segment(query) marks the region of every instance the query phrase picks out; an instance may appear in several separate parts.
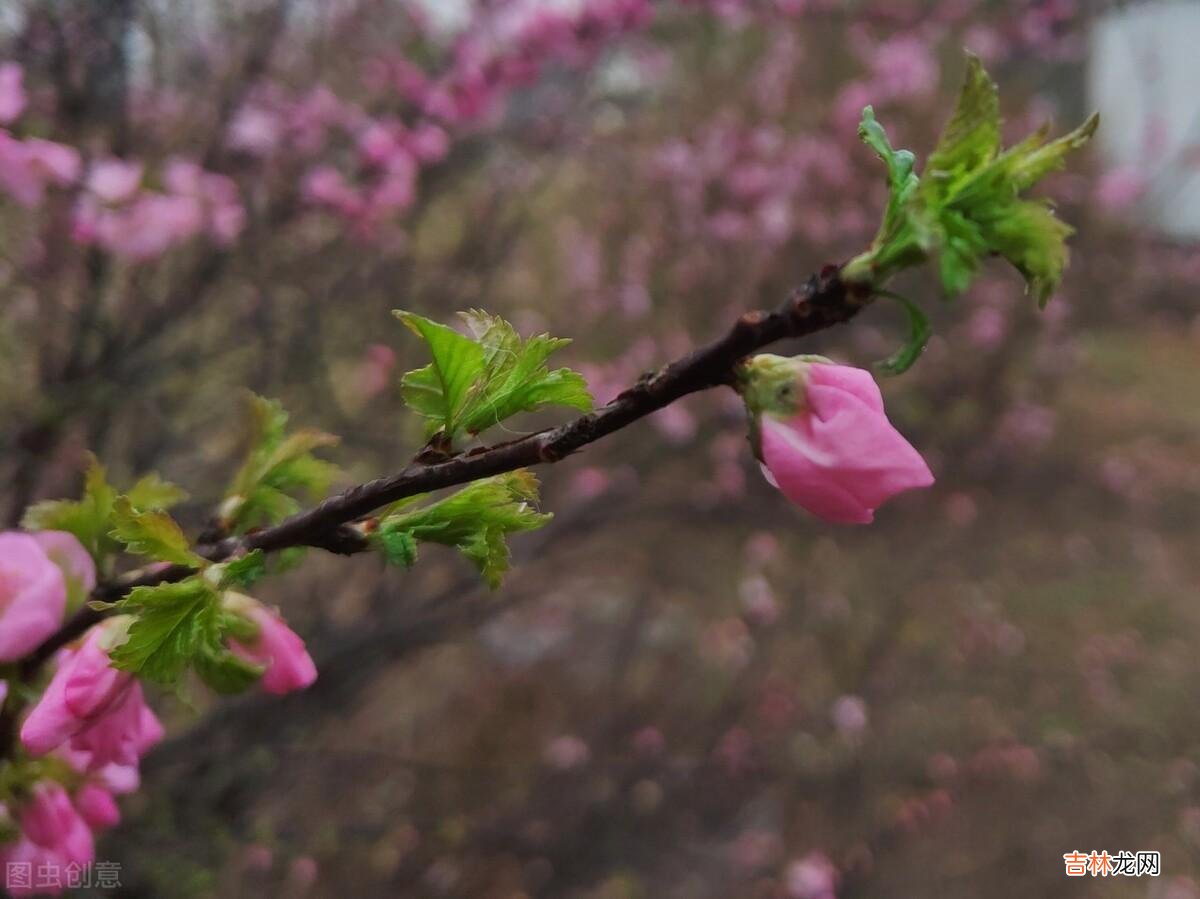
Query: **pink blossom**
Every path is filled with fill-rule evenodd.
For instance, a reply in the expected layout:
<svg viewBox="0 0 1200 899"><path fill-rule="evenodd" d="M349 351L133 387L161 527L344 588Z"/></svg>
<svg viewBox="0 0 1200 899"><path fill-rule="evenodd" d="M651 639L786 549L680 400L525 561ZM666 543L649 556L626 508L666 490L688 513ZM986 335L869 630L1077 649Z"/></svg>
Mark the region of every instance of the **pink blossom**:
<svg viewBox="0 0 1200 899"><path fill-rule="evenodd" d="M143 163L126 161L118 158L105 158L93 163L87 177L87 186L90 192L105 203L122 203L131 198L140 185L143 173Z"/></svg>
<svg viewBox="0 0 1200 899"><path fill-rule="evenodd" d="M94 768L102 768L108 765L131 766L164 737L164 731L158 719L145 702L141 682L134 681L118 700L117 704L72 738L71 746L90 754L90 765Z"/></svg>
<svg viewBox="0 0 1200 899"><path fill-rule="evenodd" d="M939 68L927 41L908 35L900 35L885 41L873 50L871 57L871 66L874 79L882 95L888 98L897 98L929 95L937 86L939 77Z"/></svg>
<svg viewBox="0 0 1200 899"><path fill-rule="evenodd" d="M17 532L2 532L0 536L0 662L10 662L19 659L38 645L56 629L62 620L66 604L67 586L62 572L33 535Z"/></svg>
<svg viewBox="0 0 1200 899"><path fill-rule="evenodd" d="M814 851L789 866L786 875L787 895L792 899L836 899L834 890L837 884L837 870L827 856L822 852Z"/></svg>
<svg viewBox="0 0 1200 899"><path fill-rule="evenodd" d="M6 125L16 120L25 109L27 100L23 85L23 69L19 64L8 62L0 65L0 125Z"/></svg>
<svg viewBox="0 0 1200 899"><path fill-rule="evenodd" d="M98 784L90 783L83 785L76 794L75 801L76 808L83 819L94 830L100 830L115 826L120 821L120 811L112 794Z"/></svg>
<svg viewBox="0 0 1200 899"><path fill-rule="evenodd" d="M45 886L56 883L68 884L70 872L91 864L95 854L92 832L61 785L46 780L35 786L29 799L21 808L18 817L21 834L17 842L0 845L0 864L8 871L12 865L29 866L30 871L41 872L39 878L30 882L37 886L24 887L8 882L7 889L14 897L40 894L61 894L62 887Z"/></svg>
<svg viewBox="0 0 1200 899"><path fill-rule="evenodd" d="M78 648L60 652L56 671L37 704L30 712L21 728L21 741L27 751L36 756L43 755L65 744L74 753L87 753L87 768L99 771L109 764L132 765L163 735L161 726L151 710L145 704L141 685L128 673L119 671L111 666L106 649L120 636L122 622L117 618L91 629Z"/></svg>
<svg viewBox="0 0 1200 899"><path fill-rule="evenodd" d="M24 142L29 163L37 173L47 181L61 185L70 184L79 178L81 163L79 152L73 147L47 140L36 138L28 138Z"/></svg>
<svg viewBox="0 0 1200 899"><path fill-rule="evenodd" d="M21 141L0 129L0 189L7 193L18 203L27 208L34 208L42 202L47 184L68 184L78 177L80 164L79 153L72 148L49 141L33 138Z"/></svg>
<svg viewBox="0 0 1200 899"><path fill-rule="evenodd" d="M259 630L254 639L231 641L230 648L238 657L265 668L260 684L267 693L282 694L309 687L317 679L317 670L301 638L288 628L280 615L248 597L231 594L227 600L232 610L250 620Z"/></svg>
<svg viewBox="0 0 1200 899"><path fill-rule="evenodd" d="M546 746L543 756L546 763L552 767L562 770L569 770L586 764L590 757L590 750L586 742L574 735L562 735L554 739Z"/></svg>
<svg viewBox="0 0 1200 899"><path fill-rule="evenodd" d="M907 490L931 485L934 479L923 459L887 420L880 392L869 372L847 366L789 360L774 356L758 356L748 364L744 395L756 416L758 444L766 478L793 502L827 521L842 523L871 523L876 508L888 499Z"/></svg>
<svg viewBox="0 0 1200 899"><path fill-rule="evenodd" d="M841 734L850 738L857 738L865 732L868 724L868 714L866 704L860 697L852 695L844 695L835 700L831 708L831 719L836 730Z"/></svg>
<svg viewBox="0 0 1200 899"><path fill-rule="evenodd" d="M1147 185L1145 176L1138 167L1131 166L1122 166L1104 173L1099 180L1095 189L1095 200L1105 209L1111 212L1116 212L1126 208L1137 202L1145 193Z"/></svg>
<svg viewBox="0 0 1200 899"><path fill-rule="evenodd" d="M63 573L70 596L86 597L95 588L97 581L95 565L92 557L73 534L63 531L40 531L31 534L51 561L55 563Z"/></svg>
<svg viewBox="0 0 1200 899"><path fill-rule="evenodd" d="M361 196L346 180L338 170L330 166L324 165L310 170L303 181L302 192L309 202L328 206L348 217L356 216L362 211L363 203Z"/></svg>
<svg viewBox="0 0 1200 899"><path fill-rule="evenodd" d="M243 106L235 115L229 127L228 145L232 148L259 157L268 157L278 149L284 138L284 128L279 116L274 112L258 106Z"/></svg>

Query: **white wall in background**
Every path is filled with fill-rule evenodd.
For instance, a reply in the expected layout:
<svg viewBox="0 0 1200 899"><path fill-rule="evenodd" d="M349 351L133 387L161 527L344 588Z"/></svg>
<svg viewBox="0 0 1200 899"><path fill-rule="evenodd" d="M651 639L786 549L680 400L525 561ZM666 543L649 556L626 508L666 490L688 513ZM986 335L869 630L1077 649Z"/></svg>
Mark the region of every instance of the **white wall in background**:
<svg viewBox="0 0 1200 899"><path fill-rule="evenodd" d="M1173 0L1140 5L1099 18L1092 34L1088 78L1090 102L1103 116L1098 138L1101 153L1109 167L1136 167L1147 180L1147 190L1135 211L1146 223L1176 237L1200 237L1200 3L1195 0Z"/></svg>

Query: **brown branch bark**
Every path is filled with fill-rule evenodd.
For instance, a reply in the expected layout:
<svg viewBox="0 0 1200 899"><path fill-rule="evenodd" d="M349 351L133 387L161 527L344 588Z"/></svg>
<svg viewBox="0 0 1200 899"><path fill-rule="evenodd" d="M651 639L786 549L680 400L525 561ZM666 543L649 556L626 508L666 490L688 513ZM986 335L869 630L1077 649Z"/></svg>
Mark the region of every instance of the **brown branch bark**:
<svg viewBox="0 0 1200 899"><path fill-rule="evenodd" d="M692 393L731 384L736 365L748 355L780 340L805 336L851 319L872 297L851 289L840 280L838 267L828 266L793 293L773 312L751 312L740 317L724 335L639 380L607 405L561 426L434 463L415 462L396 474L352 487L272 527L196 547L199 554L218 562L257 549L270 552L306 545L349 556L368 548L359 531L346 526L397 500L526 467L557 462L584 447ZM106 614L85 606L19 664L19 677L28 681L59 648L76 639ZM136 586L182 579L193 572L186 567L176 566L155 572L136 571L96 588L94 598L113 601ZM0 715L0 756L8 751L17 710L10 703Z"/></svg>

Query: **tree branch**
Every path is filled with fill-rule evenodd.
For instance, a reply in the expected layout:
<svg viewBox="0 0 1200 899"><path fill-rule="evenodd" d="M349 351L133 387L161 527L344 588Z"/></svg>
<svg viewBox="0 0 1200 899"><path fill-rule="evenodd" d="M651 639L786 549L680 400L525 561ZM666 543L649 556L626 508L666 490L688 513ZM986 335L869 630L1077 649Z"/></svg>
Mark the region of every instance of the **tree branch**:
<svg viewBox="0 0 1200 899"><path fill-rule="evenodd" d="M854 291L840 280L838 266L828 266L795 291L773 312L751 312L741 316L724 335L646 376L603 407L563 425L433 463L414 462L397 474L352 487L274 526L196 547L198 554L217 562L257 549L270 552L306 545L345 555L365 551L369 546L359 531L347 526L384 506L404 498L535 465L552 463L693 393L732 383L735 367L746 356L780 340L808 335L851 319L872 299L869 294ZM84 606L18 665L19 677L28 681L58 649L77 638L107 614ZM98 587L93 598L112 601L123 597L132 587L183 579L194 572L187 567L173 566L162 569L141 569ZM0 715L0 757L7 751L16 711L10 703Z"/></svg>

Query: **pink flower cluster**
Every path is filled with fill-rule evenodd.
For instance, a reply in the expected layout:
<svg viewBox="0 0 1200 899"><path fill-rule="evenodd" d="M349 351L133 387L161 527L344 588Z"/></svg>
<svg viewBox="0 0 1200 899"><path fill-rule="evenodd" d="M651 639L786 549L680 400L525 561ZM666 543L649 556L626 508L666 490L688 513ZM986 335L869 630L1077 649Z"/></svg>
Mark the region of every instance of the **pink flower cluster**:
<svg viewBox="0 0 1200 899"><path fill-rule="evenodd" d="M78 179L81 165L79 153L72 147L39 138L18 138L4 128L0 127L0 190L22 206L34 209L44 201L47 186L68 186ZM23 72L20 66L13 63L0 64L0 126L11 125L20 118L28 104L23 84Z"/></svg>
<svg viewBox="0 0 1200 899"><path fill-rule="evenodd" d="M112 795L137 788L136 756L162 735L151 712L141 705L133 708L138 717L137 745L130 750L115 727L104 727L80 736L78 745L64 746L58 755L75 774L78 785L73 798L60 783L45 779L28 787L13 808L0 807L0 819L12 818L20 833L16 841L0 844L0 866L27 864L35 871L47 866L54 870L79 869L93 861L93 831L116 823L119 816ZM0 661L15 661L34 649L60 626L69 596L85 596L95 585L96 573L91 557L71 534L49 531L32 534L10 532L0 533ZM12 895L28 895L33 891L11 881L7 886ZM83 672L94 678L97 668L107 668L107 655L100 666L94 663ZM74 682L69 693L76 702L84 700ZM63 679L51 684L61 695L67 693ZM7 693L7 686L0 681L0 703Z"/></svg>
<svg viewBox="0 0 1200 899"><path fill-rule="evenodd" d="M933 51L934 42L917 34L900 34L877 43L863 28L854 28L850 33L851 48L868 69L864 76L845 85L834 100L833 111L835 124L843 134L855 134L864 105L872 104L876 106L894 102L930 97L939 85L940 69Z"/></svg>
<svg viewBox="0 0 1200 899"><path fill-rule="evenodd" d="M40 698L22 722L19 740L32 758L53 757L68 774L17 785L9 808L0 803L0 824L16 825L17 839L0 843L0 869L11 863L59 873L48 881L69 884L71 875L94 861L94 832L116 824L120 816L115 797L138 788L140 758L164 736L163 727L146 702L142 686L133 674L113 668L108 652L126 638L129 618L119 615L93 627L75 644L61 649L55 658L55 671ZM60 626L70 597L82 599L96 587L95 562L75 537L65 532L49 531L36 533L0 532L0 662L15 662L35 649ZM318 673L300 638L289 629L279 615L246 596L227 593L226 610L245 618L245 629L230 644L231 652L262 669L261 685L266 692L278 694L310 686ZM7 886L12 895L28 895L35 891L11 882ZM0 680L0 704L8 693L7 684Z"/></svg>
<svg viewBox="0 0 1200 899"><path fill-rule="evenodd" d="M50 140L31 137L21 139L0 127L0 190L26 209L38 208L45 200L48 186L79 188L71 229L75 240L84 245L96 245L132 262L151 260L203 233L222 246L232 244L244 228L245 216L234 181L225 176L204 171L197 163L182 159L170 159L162 169L163 191L142 187L143 163L103 157L92 162L85 173L79 150ZM27 106L22 69L13 63L0 64L0 125L9 125L19 118Z"/></svg>
<svg viewBox="0 0 1200 899"><path fill-rule="evenodd" d="M500 5L498 16L486 17L457 41L450 70L442 77L427 83L424 95L418 98L426 113L451 125L476 124L493 116L514 89L530 85L550 64L579 68L589 65L610 40L648 25L654 14L650 0L586 0L577 11L569 11L519 4Z"/></svg>
<svg viewBox="0 0 1200 899"><path fill-rule="evenodd" d="M843 149L834 139L813 133L788 136L775 127L744 127L731 116L721 117L691 141L674 141L661 147L653 162L654 173L669 184L682 227L698 224L704 236L726 243L750 242L777 247L798 233L810 241L823 243L847 235L857 236L869 228L857 199L843 195L853 176ZM810 202L819 196L837 196L845 199L830 212L827 204Z"/></svg>
<svg viewBox="0 0 1200 899"><path fill-rule="evenodd" d="M354 141L354 152L340 166L325 162L311 168L303 179L303 194L310 203L330 210L351 224L360 236L373 236L384 221L407 210L415 200L420 169L444 159L452 141L446 129L463 130L492 121L514 90L530 85L550 63L579 67L589 64L608 40L644 25L652 14L649 0L591 0L576 12L545 9L522 9L519 4L505 6L456 41L446 73L433 78L406 59L375 59L369 63L363 79L371 86L398 93L416 109L415 119L406 123L393 118L373 118L325 91L321 105L310 101L297 105L256 103L240 111L231 134L236 146L251 153L264 153L277 148L286 132L302 127L318 133L329 127L344 130Z"/></svg>
<svg viewBox="0 0 1200 899"><path fill-rule="evenodd" d="M143 168L140 163L108 158L97 161L90 169L77 205L73 226L73 236L80 243L97 245L131 262L143 262L155 258L203 233L219 245L231 245L245 227L245 214L235 183L226 176L205 171L196 163L183 159L170 159L162 171L164 190L158 191L141 187Z"/></svg>

